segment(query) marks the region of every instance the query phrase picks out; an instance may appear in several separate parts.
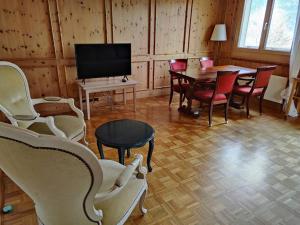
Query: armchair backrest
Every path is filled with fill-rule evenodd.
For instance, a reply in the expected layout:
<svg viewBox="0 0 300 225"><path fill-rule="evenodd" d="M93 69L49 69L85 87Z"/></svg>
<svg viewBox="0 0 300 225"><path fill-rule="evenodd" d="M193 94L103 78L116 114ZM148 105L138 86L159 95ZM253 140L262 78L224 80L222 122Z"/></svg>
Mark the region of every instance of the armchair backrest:
<svg viewBox="0 0 300 225"><path fill-rule="evenodd" d="M169 60L170 70L177 71L185 71L187 68L188 60L186 59L171 59L173 60Z"/></svg>
<svg viewBox="0 0 300 225"><path fill-rule="evenodd" d="M212 60L207 57L202 57L199 59L200 65L200 67L203 69L205 69L209 67L213 67L214 65L214 64L213 60Z"/></svg>
<svg viewBox="0 0 300 225"><path fill-rule="evenodd" d="M87 148L81 144L69 141L66 139L54 136L40 135L25 129L14 127L8 124L0 123L0 168L24 191L29 195L34 202L37 215L42 224L47 225L72 225L76 224L85 225L91 225L100 224L101 212L94 209L94 198L102 182L102 170L96 156Z"/></svg>
<svg viewBox="0 0 300 225"><path fill-rule="evenodd" d="M240 71L218 71L217 74L216 86L215 90L215 94L227 94L231 93L236 79L239 72Z"/></svg>
<svg viewBox="0 0 300 225"><path fill-rule="evenodd" d="M273 72L276 68L276 66L264 66L262 67L258 67L255 79L253 86L253 88L267 88L267 87L269 83L270 78Z"/></svg>
<svg viewBox="0 0 300 225"><path fill-rule="evenodd" d="M28 85L27 80L22 70L16 65L12 63L4 61L0 61L0 109L6 116L23 115L38 116L32 104Z"/></svg>

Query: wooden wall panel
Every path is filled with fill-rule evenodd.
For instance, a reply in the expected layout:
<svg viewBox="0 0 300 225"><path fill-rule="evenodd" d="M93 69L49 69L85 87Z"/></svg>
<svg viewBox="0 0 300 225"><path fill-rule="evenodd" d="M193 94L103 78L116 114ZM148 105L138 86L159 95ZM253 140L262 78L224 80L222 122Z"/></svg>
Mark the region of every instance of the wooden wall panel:
<svg viewBox="0 0 300 225"><path fill-rule="evenodd" d="M187 6L187 0L156 0L155 17L155 22L156 20L155 29L155 54L176 54L184 52L184 47L185 29Z"/></svg>
<svg viewBox="0 0 300 225"><path fill-rule="evenodd" d="M149 54L149 41L150 33L149 35L150 15L150 0L121 0L123 1L116 0L112 0L112 10L113 32L113 43L132 43L132 55L145 55Z"/></svg>
<svg viewBox="0 0 300 225"><path fill-rule="evenodd" d="M190 30L189 53L199 53L203 51L213 51L214 42L209 41L215 24L221 21L221 14L216 13L220 7L220 0L197 0L192 2L192 10Z"/></svg>
<svg viewBox="0 0 300 225"><path fill-rule="evenodd" d="M29 81L32 97L40 97L47 95L59 95L65 97L73 97L78 99L78 92L76 82L76 72L74 54L74 43L95 43L128 42L132 43L132 74L131 79L136 79L139 83L138 88L138 96L148 96L157 95L168 92L169 84L168 64L167 60L174 58L194 58L194 63L198 63L196 58L207 55L212 55L213 47L206 43L212 26L216 21L222 10L219 6L221 0L214 1L194 0L67 0L37 0L33 1L17 0L1 0L0 9L0 60L7 60L17 64L24 70Z"/></svg>
<svg viewBox="0 0 300 225"><path fill-rule="evenodd" d="M76 98L77 98L79 94L78 93L78 88L76 82L77 75L77 71L75 66L67 66L65 67L66 81L67 94L68 96L72 96Z"/></svg>
<svg viewBox="0 0 300 225"><path fill-rule="evenodd" d="M155 61L154 64L154 89L159 89L167 87L171 86L170 85L170 78L168 70L169 70L169 65L168 61L164 60L165 61L161 60L163 61Z"/></svg>
<svg viewBox="0 0 300 225"><path fill-rule="evenodd" d="M74 43L105 43L106 39L105 32L105 25L104 0L59 0L57 2L58 6L59 18L61 29L61 37L62 41L63 53L64 57L69 58L74 57Z"/></svg>
<svg viewBox="0 0 300 225"><path fill-rule="evenodd" d="M51 29L49 19L49 14L46 1L41 0L31 1L9 0L5 1L1 0L0 9L0 57L4 59L23 58L46 58L53 57L54 55L53 43L51 37Z"/></svg>
<svg viewBox="0 0 300 225"><path fill-rule="evenodd" d="M29 67L31 68L24 67L26 68L22 68L27 78L29 84L30 92L32 98L38 98L46 96L60 96L60 92L59 87L57 76L56 69L55 67L41 67L37 68Z"/></svg>
<svg viewBox="0 0 300 225"><path fill-rule="evenodd" d="M148 74L149 68L148 62L136 62L132 63L132 75L133 76L129 77L139 82L137 86L137 91L144 91L149 89L149 78Z"/></svg>

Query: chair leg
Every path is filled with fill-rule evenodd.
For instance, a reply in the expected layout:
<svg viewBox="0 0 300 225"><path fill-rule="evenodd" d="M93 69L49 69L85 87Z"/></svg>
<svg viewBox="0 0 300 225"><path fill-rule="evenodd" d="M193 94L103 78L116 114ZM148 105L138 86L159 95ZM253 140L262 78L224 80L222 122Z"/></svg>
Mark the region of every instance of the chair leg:
<svg viewBox="0 0 300 225"><path fill-rule="evenodd" d="M228 107L229 103L225 103L224 106L224 110L225 122L227 125L228 121Z"/></svg>
<svg viewBox="0 0 300 225"><path fill-rule="evenodd" d="M180 99L179 104L179 108L183 107L182 106L183 100L183 93L180 93L180 97L179 101Z"/></svg>
<svg viewBox="0 0 300 225"><path fill-rule="evenodd" d="M246 99L246 110L247 118L250 118L249 111L249 104L250 96L247 96Z"/></svg>
<svg viewBox="0 0 300 225"><path fill-rule="evenodd" d="M147 190L145 190L142 195L139 202L139 208L143 216L144 215L147 213L147 208L146 210L143 206L147 192Z"/></svg>
<svg viewBox="0 0 300 225"><path fill-rule="evenodd" d="M213 107L213 103L210 103L209 112L209 127L211 127L212 121L212 117Z"/></svg>
<svg viewBox="0 0 300 225"><path fill-rule="evenodd" d="M173 96L173 89L171 88L169 101L169 105L171 105L172 100Z"/></svg>
<svg viewBox="0 0 300 225"><path fill-rule="evenodd" d="M263 95L260 96L259 107L260 115L262 115L262 107L263 99Z"/></svg>

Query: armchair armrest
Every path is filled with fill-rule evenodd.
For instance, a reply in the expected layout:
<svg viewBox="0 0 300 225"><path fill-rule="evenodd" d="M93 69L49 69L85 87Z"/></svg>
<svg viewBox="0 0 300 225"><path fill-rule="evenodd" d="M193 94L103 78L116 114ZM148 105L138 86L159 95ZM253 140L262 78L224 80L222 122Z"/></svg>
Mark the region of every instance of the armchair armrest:
<svg viewBox="0 0 300 225"><path fill-rule="evenodd" d="M126 185L131 177L134 173L136 171L138 172L137 177L139 179L144 179L146 174L147 173L145 168L143 167L142 166L143 157L141 154L137 154L139 155L136 155L134 161L124 169L124 171L120 174L115 183L116 186L118 187L122 187Z"/></svg>
<svg viewBox="0 0 300 225"><path fill-rule="evenodd" d="M112 186L110 190L103 192L99 193L95 196L96 201L103 201L107 199L112 197L121 191L135 172L137 171L137 176L136 174L137 179L145 179L147 173L147 169L146 168L142 166L143 157L141 154L137 154L135 157L134 161L124 169L115 182L114 186Z"/></svg>
<svg viewBox="0 0 300 225"><path fill-rule="evenodd" d="M76 107L74 103L74 99L72 98L64 98L52 96L51 97L47 97L35 99L32 99L33 106L34 105L39 104L49 103L48 104L54 103L55 104L60 104L60 103L64 104L68 104L73 111L74 112L75 112L78 117L84 119L84 115L82 111Z"/></svg>
<svg viewBox="0 0 300 225"><path fill-rule="evenodd" d="M38 116L39 115L33 116L35 115L15 115L12 117L16 120L23 121L30 121L35 120Z"/></svg>

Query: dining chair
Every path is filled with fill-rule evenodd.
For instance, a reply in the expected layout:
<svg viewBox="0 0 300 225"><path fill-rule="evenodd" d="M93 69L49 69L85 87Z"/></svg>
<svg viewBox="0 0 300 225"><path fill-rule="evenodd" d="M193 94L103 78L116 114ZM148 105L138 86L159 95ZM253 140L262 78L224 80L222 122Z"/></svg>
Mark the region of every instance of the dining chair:
<svg viewBox="0 0 300 225"><path fill-rule="evenodd" d="M171 59L173 60L169 60L170 72L170 93L169 106L172 102L173 96L173 92L176 92L180 94L180 108L183 102L185 98L185 93L189 88L190 87L188 82L185 80L178 77L175 72L183 71L187 70L188 60L186 59Z"/></svg>
<svg viewBox="0 0 300 225"><path fill-rule="evenodd" d="M29 86L24 72L16 65L12 63L4 61L0 61L0 109L5 115L12 125L32 130L38 133L46 134L50 134L66 138L70 140L77 141L83 139L86 144L85 135L86 137L86 124L85 124L83 112L75 106L74 99L70 98L52 97L48 97L33 99L30 96ZM76 115L77 116L67 115L59 115L43 117L38 113L36 111L34 106L38 104L67 104Z"/></svg>
<svg viewBox="0 0 300 225"><path fill-rule="evenodd" d="M147 169L142 166L143 155L136 155L134 160L126 167L118 163L111 160L99 160L92 150L81 144L67 139L51 135L42 135L29 130L17 127L0 122L0 169L25 192L33 201L39 225L120 225L124 224L137 204L143 215L148 211L142 207L148 187L146 179Z"/></svg>
<svg viewBox="0 0 300 225"><path fill-rule="evenodd" d="M259 67L258 66L256 74L253 76L252 83L251 80L245 84L241 85L238 82L240 80L246 80L242 78L237 79L237 83L234 87L233 92L233 96L237 95L242 97L242 101L241 101L240 105L246 104L246 108L247 118L251 117L250 116L249 111L249 107L250 97L252 96L259 97L259 111L261 115L262 113L262 106L264 95L268 86L270 78L273 72L276 68L276 64L271 66L267 66ZM246 79L247 82L250 79ZM231 101L234 101L233 97Z"/></svg>
<svg viewBox="0 0 300 225"><path fill-rule="evenodd" d="M209 67L213 67L214 65L213 59L212 61L210 58L206 57L201 57L199 60L201 69L203 69L203 70Z"/></svg>
<svg viewBox="0 0 300 225"><path fill-rule="evenodd" d="M239 71L218 71L217 73L217 77L216 82L213 88L209 89L203 89L203 83L202 83L198 86L197 82L195 83L193 88L194 90L192 98L197 100L201 103L205 103L209 105L209 114L208 112L209 120L209 127L211 127L212 123L212 114L214 105L224 105L224 114L226 124L228 120L228 109L231 95L235 81L237 77ZM211 86L211 84L208 85Z"/></svg>

